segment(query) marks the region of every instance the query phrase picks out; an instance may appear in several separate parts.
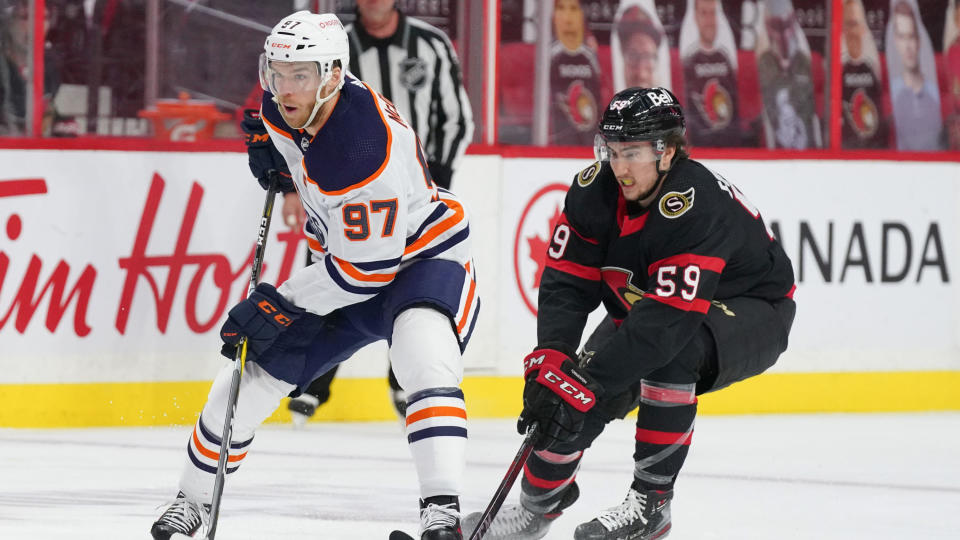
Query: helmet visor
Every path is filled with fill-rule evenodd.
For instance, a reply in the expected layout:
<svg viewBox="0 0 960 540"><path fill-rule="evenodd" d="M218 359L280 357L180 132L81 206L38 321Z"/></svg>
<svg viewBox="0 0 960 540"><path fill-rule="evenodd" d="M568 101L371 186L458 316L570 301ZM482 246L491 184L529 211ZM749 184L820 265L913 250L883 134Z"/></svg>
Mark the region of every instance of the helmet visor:
<svg viewBox="0 0 960 540"><path fill-rule="evenodd" d="M284 62L268 59L265 54L260 54L260 80L262 88L270 92L276 96L293 93L316 93L321 84L321 79L318 63L310 61Z"/></svg>
<svg viewBox="0 0 960 540"><path fill-rule="evenodd" d="M644 163L657 161L662 152L656 151L655 146L661 141L617 141L609 140L601 134L597 134L595 138L594 151L596 160L602 162L608 162L621 160Z"/></svg>

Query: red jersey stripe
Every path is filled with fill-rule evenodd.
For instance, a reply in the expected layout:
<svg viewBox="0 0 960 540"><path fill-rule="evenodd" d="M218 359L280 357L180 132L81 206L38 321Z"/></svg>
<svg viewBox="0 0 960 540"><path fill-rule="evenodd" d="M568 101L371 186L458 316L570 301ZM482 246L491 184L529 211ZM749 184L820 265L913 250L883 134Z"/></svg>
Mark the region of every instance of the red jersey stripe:
<svg viewBox="0 0 960 540"><path fill-rule="evenodd" d="M706 300L697 298L690 302L677 297L665 297L653 295L647 295L643 298L654 300L674 308L684 311L694 311L702 313L707 313L711 304Z"/></svg>
<svg viewBox="0 0 960 540"><path fill-rule="evenodd" d="M703 270L709 270L720 274L727 263L724 259L716 257L691 254L680 254L662 259L651 264L648 268L648 275L652 275L656 272L658 268L671 265L681 267L695 265L699 267Z"/></svg>
<svg viewBox="0 0 960 540"><path fill-rule="evenodd" d="M546 261L546 266L560 271L569 274L585 279L598 282L601 278L601 273L599 269L567 261L555 260L548 257Z"/></svg>

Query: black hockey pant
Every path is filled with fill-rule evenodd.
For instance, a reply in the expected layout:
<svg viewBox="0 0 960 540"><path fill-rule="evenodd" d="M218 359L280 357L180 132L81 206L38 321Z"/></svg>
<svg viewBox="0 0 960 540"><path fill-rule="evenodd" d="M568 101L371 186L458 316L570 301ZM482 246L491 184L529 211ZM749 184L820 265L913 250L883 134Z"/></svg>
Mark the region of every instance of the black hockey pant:
<svg viewBox="0 0 960 540"><path fill-rule="evenodd" d="M682 466L691 442L697 407L697 395L716 390L758 374L771 367L786 347L796 308L793 300L786 298L773 303L751 298L734 298L710 309L706 323L671 362L646 376L629 391L601 402L588 413L583 430L575 440L531 455L526 464L522 482L521 502L526 508L539 513L551 513L575 478L583 453L612 419L624 417L635 405L638 409L634 455L635 466L632 486L637 489L671 489ZM585 351L593 350L616 330L609 318L599 325L584 347Z"/></svg>

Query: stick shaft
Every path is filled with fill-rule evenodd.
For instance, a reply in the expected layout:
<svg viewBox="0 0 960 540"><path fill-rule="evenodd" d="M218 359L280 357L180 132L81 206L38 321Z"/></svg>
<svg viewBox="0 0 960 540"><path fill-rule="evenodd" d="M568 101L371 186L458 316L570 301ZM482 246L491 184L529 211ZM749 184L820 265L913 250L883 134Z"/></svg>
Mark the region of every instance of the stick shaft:
<svg viewBox="0 0 960 540"><path fill-rule="evenodd" d="M207 540L214 540L218 521L220 507L224 486L229 454L229 449L232 439L233 425L238 399L240 381L244 367L247 349L247 339L243 337L242 346L238 347L233 369L226 413L223 429L210 513L210 524L207 535ZM262 266L271 220L275 197L277 192L276 181L272 181L267 193L259 226L257 242L253 260L247 297L251 294L260 280Z"/></svg>
<svg viewBox="0 0 960 540"><path fill-rule="evenodd" d="M533 423L528 429L524 439L514 459L497 489L492 499L481 516L476 528L470 536L468 540L480 540L489 529L501 506L532 451L537 432L537 424Z"/></svg>

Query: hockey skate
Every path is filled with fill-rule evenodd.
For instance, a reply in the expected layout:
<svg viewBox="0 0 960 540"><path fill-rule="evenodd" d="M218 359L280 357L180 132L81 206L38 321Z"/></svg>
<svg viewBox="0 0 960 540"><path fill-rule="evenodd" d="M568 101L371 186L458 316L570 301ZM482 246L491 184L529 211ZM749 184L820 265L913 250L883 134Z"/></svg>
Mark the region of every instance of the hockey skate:
<svg viewBox="0 0 960 540"><path fill-rule="evenodd" d="M503 506L497 514L483 538L487 540L537 540L546 536L553 521L562 514L562 511L572 505L579 498L579 488L574 481L564 492L559 503L549 513L541 513L529 510L521 504ZM464 518L464 526L467 534L472 534L479 522L482 513L477 512L470 514Z"/></svg>
<svg viewBox="0 0 960 540"><path fill-rule="evenodd" d="M206 528L209 515L209 505L201 505L188 499L180 492L177 497L151 527L151 535L154 540L170 540L173 535L178 533L189 537L194 535L202 526Z"/></svg>
<svg viewBox="0 0 960 540"><path fill-rule="evenodd" d="M298 428L303 427L306 423L315 413L320 404L320 399L310 393L304 393L297 397L290 399L288 406L294 426Z"/></svg>
<svg viewBox="0 0 960 540"><path fill-rule="evenodd" d="M652 540L665 538L669 534L671 526L670 503L673 494L672 490L661 491L655 490L638 491L631 487L624 501L618 506L605 510L596 518L577 527L574 536L575 540Z"/></svg>
<svg viewBox="0 0 960 540"><path fill-rule="evenodd" d="M407 403L406 402L406 394L405 390L390 388L390 397L395 410L398 416L401 420L405 420Z"/></svg>
<svg viewBox="0 0 960 540"><path fill-rule="evenodd" d="M421 531L421 540L462 540L463 536L460 526L459 502L457 497L451 496L434 496L420 501Z"/></svg>

